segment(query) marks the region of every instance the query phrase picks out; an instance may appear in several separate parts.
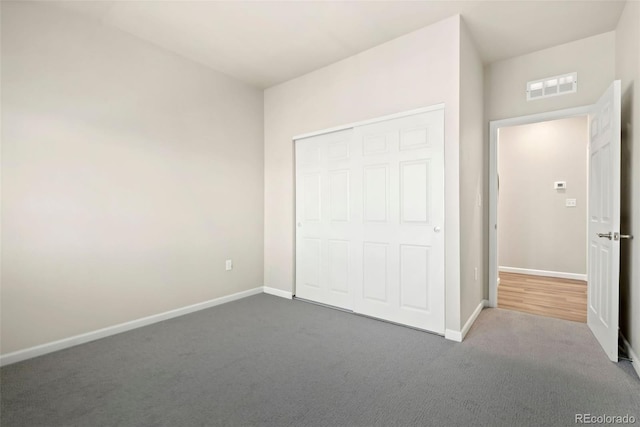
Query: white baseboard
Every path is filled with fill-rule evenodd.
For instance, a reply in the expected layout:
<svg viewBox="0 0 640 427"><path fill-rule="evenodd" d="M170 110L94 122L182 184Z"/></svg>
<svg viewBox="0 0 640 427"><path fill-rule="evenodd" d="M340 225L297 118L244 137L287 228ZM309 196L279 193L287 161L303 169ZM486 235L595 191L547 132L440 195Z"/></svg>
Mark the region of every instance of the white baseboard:
<svg viewBox="0 0 640 427"><path fill-rule="evenodd" d="M551 277L569 279L587 281L587 275L585 274L551 271L519 268L515 267L499 266L499 272L511 273L524 274L530 275Z"/></svg>
<svg viewBox="0 0 640 427"><path fill-rule="evenodd" d="M293 295L292 292L285 291L278 289L265 286L264 287L264 293L288 299L292 299Z"/></svg>
<svg viewBox="0 0 640 427"><path fill-rule="evenodd" d="M449 329L445 329L445 339L457 342L462 342L462 335L460 331L451 330Z"/></svg>
<svg viewBox="0 0 640 427"><path fill-rule="evenodd" d="M640 358L636 352L634 350L631 345L623 335L622 337L623 341L626 348L627 353L631 359L632 365L638 376L639 378L640 376Z"/></svg>
<svg viewBox="0 0 640 427"><path fill-rule="evenodd" d="M461 331L457 331L448 329L445 330L445 337L446 339L458 342L462 342L479 315L483 309L489 305L488 300L482 300L478 305L467 321L463 327Z"/></svg>
<svg viewBox="0 0 640 427"><path fill-rule="evenodd" d="M478 305L467 321L462 329L462 339L464 339L483 309L489 305L488 300L482 300Z"/></svg>
<svg viewBox="0 0 640 427"><path fill-rule="evenodd" d="M82 344L131 330L212 307L258 294L263 293L264 287L258 287L249 290L176 309L93 331L21 350L3 355L0 355L0 367L18 362Z"/></svg>

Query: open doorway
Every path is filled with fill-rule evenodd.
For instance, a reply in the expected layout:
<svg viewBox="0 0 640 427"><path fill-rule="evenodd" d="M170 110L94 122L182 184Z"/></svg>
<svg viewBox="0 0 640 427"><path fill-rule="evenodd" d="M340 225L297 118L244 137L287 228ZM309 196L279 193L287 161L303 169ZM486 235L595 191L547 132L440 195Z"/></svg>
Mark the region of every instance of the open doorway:
<svg viewBox="0 0 640 427"><path fill-rule="evenodd" d="M589 144L594 106L580 107L494 121L490 122L489 183L489 218L491 226L489 234L489 306L499 307L499 290L514 292L510 297L503 291L502 307L550 317L554 311L578 311L576 306L569 310L557 306L561 299L548 292L551 304L538 294L541 290L548 291L554 286L570 290L581 295L566 296L567 300L580 305L579 313L573 313L570 320L584 322L584 306L581 302L586 294L588 308L588 279L590 264L588 258L588 218ZM565 232L567 227L555 227L566 219L558 220L558 215L577 219L577 224L571 223L570 239ZM571 259L562 263L568 252L572 254ZM568 137L573 143L566 143Z"/></svg>
<svg viewBox="0 0 640 427"><path fill-rule="evenodd" d="M583 323L587 322L587 206L589 121L587 114L498 128L497 143L497 169L499 181L497 207L497 258L498 270L497 307Z"/></svg>
<svg viewBox="0 0 640 427"><path fill-rule="evenodd" d="M498 307L498 131L503 128L582 116L588 116L588 146L587 150L588 200L584 201L588 213L587 246L588 250L587 265L587 325L611 361L618 361L619 289L620 254L620 240L633 238L620 232L620 170L621 148L621 83L616 79L594 105L494 121L490 122L489 171L489 306Z"/></svg>

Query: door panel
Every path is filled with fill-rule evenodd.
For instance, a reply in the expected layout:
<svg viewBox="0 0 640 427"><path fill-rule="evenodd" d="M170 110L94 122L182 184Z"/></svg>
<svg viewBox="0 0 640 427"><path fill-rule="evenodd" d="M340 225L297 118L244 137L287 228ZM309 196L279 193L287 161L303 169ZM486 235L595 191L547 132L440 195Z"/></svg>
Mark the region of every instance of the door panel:
<svg viewBox="0 0 640 427"><path fill-rule="evenodd" d="M321 177L319 172L315 172L304 175L304 220L310 222L319 222L321 219Z"/></svg>
<svg viewBox="0 0 640 427"><path fill-rule="evenodd" d="M368 284L363 291L363 298L367 300L371 300L385 304L388 304L388 271L387 269L389 261L388 256L388 245L383 243L364 242L363 247L363 274L364 282Z"/></svg>
<svg viewBox="0 0 640 427"><path fill-rule="evenodd" d="M296 296L347 309L367 315L439 333L444 333L444 110L434 111L376 123L296 141Z"/></svg>
<svg viewBox="0 0 640 427"><path fill-rule="evenodd" d="M330 214L330 221L335 222L349 222L349 184L350 170L334 170L329 172L329 192Z"/></svg>
<svg viewBox="0 0 640 427"><path fill-rule="evenodd" d="M387 222L388 218L388 194L389 190L388 179L388 165L384 164L378 164L364 167L364 218L365 222Z"/></svg>
<svg viewBox="0 0 640 427"><path fill-rule="evenodd" d="M429 282L429 274L430 248L426 246L408 245L400 245L400 272L401 308L405 308L425 311L429 312L428 286L423 286Z"/></svg>
<svg viewBox="0 0 640 427"><path fill-rule="evenodd" d="M350 310L353 306L354 261L354 235L353 222L354 202L352 188L360 180L353 178L352 157L352 129L301 140L296 143L296 296L302 298Z"/></svg>
<svg viewBox="0 0 640 427"><path fill-rule="evenodd" d="M620 241L619 242L620 221L620 82L616 80L598 102L590 118L589 175L589 268L588 313L587 317L588 325L608 356L613 361L618 361L618 325Z"/></svg>
<svg viewBox="0 0 640 427"><path fill-rule="evenodd" d="M304 273L302 277L301 284L305 286L316 288L320 288L321 255L321 241L317 238L305 238L303 241L303 260L301 272Z"/></svg>
<svg viewBox="0 0 640 427"><path fill-rule="evenodd" d="M406 129L402 131L400 141L400 150L405 150L423 148L428 148L428 127L419 127L411 129Z"/></svg>
<svg viewBox="0 0 640 427"><path fill-rule="evenodd" d="M439 333L444 333L444 110L439 110L423 114L376 123L354 129L355 144L362 144L365 154L362 158L365 186L365 220L362 227L362 237L368 243L362 257L373 260L363 263L363 280L356 283L354 306L356 312ZM368 252L375 242L376 248L385 247L385 256L374 257ZM371 173L385 169L384 180ZM369 188L374 185L378 188L374 196ZM376 150L370 149L372 140L376 141ZM386 294L382 297L383 281ZM373 262L381 264L374 267Z"/></svg>
<svg viewBox="0 0 640 427"><path fill-rule="evenodd" d="M345 240L328 240L328 263L329 273L328 282L330 291L344 294L348 294L350 289L349 270L349 263L350 243Z"/></svg>
<svg viewBox="0 0 640 427"><path fill-rule="evenodd" d="M420 224L427 225L429 222L429 179L428 160L417 160L419 161L403 162L400 166L400 187L401 209L401 222L406 223Z"/></svg>
<svg viewBox="0 0 640 427"><path fill-rule="evenodd" d="M363 140L363 155L366 157L384 154L388 152L388 144L389 146L388 138L393 136L392 134L390 135L384 132L377 132L364 135Z"/></svg>

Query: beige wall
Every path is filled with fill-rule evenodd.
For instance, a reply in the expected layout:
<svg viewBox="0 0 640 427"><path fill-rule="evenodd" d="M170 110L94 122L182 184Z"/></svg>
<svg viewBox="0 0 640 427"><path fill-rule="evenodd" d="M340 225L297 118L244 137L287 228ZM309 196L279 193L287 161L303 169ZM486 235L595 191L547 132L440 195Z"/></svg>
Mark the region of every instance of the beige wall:
<svg viewBox="0 0 640 427"><path fill-rule="evenodd" d="M587 116L503 128L499 130L498 151L498 169L500 181L498 212L498 242L499 266L579 274L586 274L587 180L587 157L588 129ZM553 190L554 181L567 181L566 191ZM566 198L576 199L577 207L565 207Z"/></svg>
<svg viewBox="0 0 640 427"><path fill-rule="evenodd" d="M2 3L2 23L2 354L261 286L263 261L263 101L262 92L120 32L39 2ZM234 259L235 270L224 271L224 259Z"/></svg>
<svg viewBox="0 0 640 427"><path fill-rule="evenodd" d="M485 69L486 83L485 90L488 95L486 116L490 121L594 104L614 80L615 32L609 32L603 34L490 64ZM574 71L578 72L578 89L577 93L530 101L526 100L526 83L529 81Z"/></svg>
<svg viewBox="0 0 640 427"><path fill-rule="evenodd" d="M622 334L629 340L636 354L640 356L640 2L628 0L616 30L615 68L616 78L622 81L622 185L621 229L623 233L636 235L633 241L621 241L621 266L620 313L621 317L620 326Z"/></svg>
<svg viewBox="0 0 640 427"><path fill-rule="evenodd" d="M483 167L487 148L484 143L483 90L483 64L464 22L461 27L460 52L460 245L461 271L460 276L461 320L463 326L487 294L487 279L485 275L485 255L488 245L485 234L486 222L483 205L486 198L485 189L486 185L485 181L486 173Z"/></svg>
<svg viewBox="0 0 640 427"><path fill-rule="evenodd" d="M447 189L448 193L458 194L459 72L459 38L460 18L456 16L391 41L339 62L269 89L265 91L265 264L264 285L288 291L294 291L294 162L292 137L299 134L439 103L445 103L445 158ZM456 330L460 328L459 206L457 197L450 196L446 205L447 224L446 237L446 275L447 285L446 328Z"/></svg>

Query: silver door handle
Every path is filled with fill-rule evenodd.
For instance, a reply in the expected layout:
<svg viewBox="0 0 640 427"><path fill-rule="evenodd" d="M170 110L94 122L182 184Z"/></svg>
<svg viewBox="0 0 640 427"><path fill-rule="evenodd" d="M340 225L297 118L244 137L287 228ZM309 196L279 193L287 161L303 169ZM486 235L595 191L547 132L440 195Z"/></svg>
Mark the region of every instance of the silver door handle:
<svg viewBox="0 0 640 427"><path fill-rule="evenodd" d="M434 227L434 232L439 233L441 231L441 227L437 226Z"/></svg>
<svg viewBox="0 0 640 427"><path fill-rule="evenodd" d="M622 234L618 236L620 237L618 238L623 239L633 239L633 235L624 235Z"/></svg>
<svg viewBox="0 0 640 427"><path fill-rule="evenodd" d="M610 240L612 240L612 233L610 232L608 233L597 233L597 236L601 238L606 238Z"/></svg>

